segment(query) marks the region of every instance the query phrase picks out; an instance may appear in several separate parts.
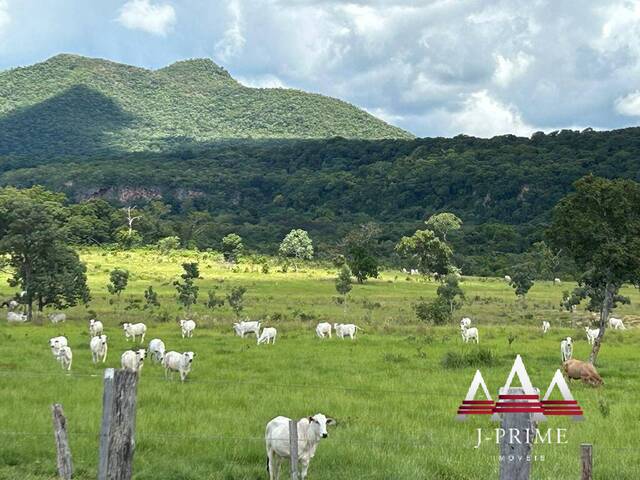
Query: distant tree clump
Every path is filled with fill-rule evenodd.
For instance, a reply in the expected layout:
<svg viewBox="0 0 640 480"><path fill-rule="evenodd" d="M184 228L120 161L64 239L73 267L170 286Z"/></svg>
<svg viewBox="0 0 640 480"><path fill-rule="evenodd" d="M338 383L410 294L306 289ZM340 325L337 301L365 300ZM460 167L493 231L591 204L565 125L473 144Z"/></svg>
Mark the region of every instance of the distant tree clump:
<svg viewBox="0 0 640 480"><path fill-rule="evenodd" d="M230 263L238 263L244 248L243 242L241 237L234 233L232 233L225 236L222 240L222 250L223 256L226 261Z"/></svg>
<svg viewBox="0 0 640 480"><path fill-rule="evenodd" d="M426 274L435 274L438 276L446 275L450 270L451 264L452 250L446 242L442 240L431 230L418 230L411 237L404 236L396 246L396 252L401 256L416 262L421 273Z"/></svg>
<svg viewBox="0 0 640 480"><path fill-rule="evenodd" d="M129 279L129 272L124 269L116 268L111 271L109 276L110 282L107 286L107 289L111 295L115 295L120 298L122 292L126 289Z"/></svg>
<svg viewBox="0 0 640 480"><path fill-rule="evenodd" d="M314 252L312 241L307 232L301 229L292 229L285 237L281 243L279 249L279 253L282 257L294 259L293 260L294 269L297 269L297 263L302 260L312 260Z"/></svg>
<svg viewBox="0 0 640 480"><path fill-rule="evenodd" d="M169 253L173 250L178 249L180 245L180 241L179 237L175 236L170 236L160 239L157 243L157 247L160 252L165 255Z"/></svg>
<svg viewBox="0 0 640 480"><path fill-rule="evenodd" d="M145 308L157 307L161 306L159 301L157 292L152 288L154 287L150 286L144 291L145 304Z"/></svg>
<svg viewBox="0 0 640 480"><path fill-rule="evenodd" d="M590 298L589 309L600 312L599 325L599 334L594 342L589 361L595 364L603 340L611 311L619 301L624 301L618 292L625 282L640 287L640 184L633 181L620 179L610 180L589 175L575 182L575 191L563 198L554 209L549 234L552 243L573 261L579 273L578 281L579 285L573 295L576 300Z"/></svg>
<svg viewBox="0 0 640 480"><path fill-rule="evenodd" d="M344 257L352 273L356 278L358 283L362 283L368 278L377 278L379 274L378 241L380 233L380 228L375 224L369 223L362 225L348 233L342 242L342 246L344 251Z"/></svg>
<svg viewBox="0 0 640 480"><path fill-rule="evenodd" d="M454 214L446 212L437 214L432 215L425 223L428 228L433 231L446 242L447 240L447 233L461 229L463 221Z"/></svg>
<svg viewBox="0 0 640 480"><path fill-rule="evenodd" d="M510 286L512 286L517 297L524 299L527 294L534 284L534 270L530 264L520 264L513 267L510 277L511 277Z"/></svg>

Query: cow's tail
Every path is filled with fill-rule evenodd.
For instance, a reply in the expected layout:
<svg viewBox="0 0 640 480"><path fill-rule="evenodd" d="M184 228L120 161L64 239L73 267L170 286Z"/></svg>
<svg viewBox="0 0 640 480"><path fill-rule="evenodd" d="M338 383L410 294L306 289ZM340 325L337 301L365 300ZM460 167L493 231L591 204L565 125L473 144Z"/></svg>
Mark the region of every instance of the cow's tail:
<svg viewBox="0 0 640 480"><path fill-rule="evenodd" d="M356 330L365 331L364 329L356 325L355 326Z"/></svg>

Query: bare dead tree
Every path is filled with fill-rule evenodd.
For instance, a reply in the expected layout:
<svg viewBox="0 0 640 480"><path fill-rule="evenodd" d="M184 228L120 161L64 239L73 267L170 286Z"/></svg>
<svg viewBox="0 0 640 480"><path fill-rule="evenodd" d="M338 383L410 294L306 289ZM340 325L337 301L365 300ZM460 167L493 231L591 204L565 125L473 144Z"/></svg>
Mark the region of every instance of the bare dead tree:
<svg viewBox="0 0 640 480"><path fill-rule="evenodd" d="M125 211L127 215L127 220L128 224L129 234L132 234L134 221L138 220L139 219L143 217L141 215L135 216L133 215L134 211L136 208L135 204L134 206L129 206L125 208Z"/></svg>

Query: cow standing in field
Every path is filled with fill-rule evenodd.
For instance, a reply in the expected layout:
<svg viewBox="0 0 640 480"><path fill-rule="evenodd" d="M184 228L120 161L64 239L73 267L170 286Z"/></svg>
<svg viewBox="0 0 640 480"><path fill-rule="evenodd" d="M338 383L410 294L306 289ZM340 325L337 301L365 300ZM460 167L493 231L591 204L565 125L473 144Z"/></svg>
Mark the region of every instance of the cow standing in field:
<svg viewBox="0 0 640 480"><path fill-rule="evenodd" d="M469 343L470 340L475 340L475 344L479 344L479 333L478 329L474 327L470 328L466 328L463 326L461 326L461 333L464 343Z"/></svg>
<svg viewBox="0 0 640 480"><path fill-rule="evenodd" d="M592 329L588 328L590 327L585 327L585 331L586 333L587 339L590 345L593 345L600 332L600 328Z"/></svg>
<svg viewBox="0 0 640 480"><path fill-rule="evenodd" d="M166 350L164 342L160 339L155 338L150 341L148 348L149 354L151 358L154 363L159 363L163 360Z"/></svg>
<svg viewBox="0 0 640 480"><path fill-rule="evenodd" d="M345 336L349 336L351 340L354 340L357 332L357 330L361 330L361 328L353 324L346 324L334 323L334 329L338 338L344 339Z"/></svg>
<svg viewBox="0 0 640 480"><path fill-rule="evenodd" d="M192 338L193 336L193 331L195 330L196 326L196 325L195 321L191 320L180 320L180 324L182 336L182 338Z"/></svg>
<svg viewBox="0 0 640 480"><path fill-rule="evenodd" d="M236 334L242 338L244 338L245 334L253 332L257 339L260 335L260 325L261 325L259 321L242 321L233 324L233 328Z"/></svg>
<svg viewBox="0 0 640 480"><path fill-rule="evenodd" d="M51 323L54 324L61 323L66 321L66 314L61 312L54 312L56 313L51 313L48 317Z"/></svg>
<svg viewBox="0 0 640 480"><path fill-rule="evenodd" d="M623 323L622 319L617 318L613 317L609 317L609 327L615 330L626 330L626 328Z"/></svg>
<svg viewBox="0 0 640 480"><path fill-rule="evenodd" d="M49 344L52 354L55 359L58 359L60 350L63 346L68 346L68 339L64 336L57 336L59 337L54 337L49 340Z"/></svg>
<svg viewBox="0 0 640 480"><path fill-rule="evenodd" d="M72 351L70 347L65 345L59 348L57 359L60 363L63 369L69 371L71 370L73 356Z"/></svg>
<svg viewBox="0 0 640 480"><path fill-rule="evenodd" d="M28 318L27 314L12 312L14 311L9 311L7 314L7 321L10 323L23 323L27 322Z"/></svg>
<svg viewBox="0 0 640 480"><path fill-rule="evenodd" d="M263 329L261 334L257 341L257 345L264 343L269 344L270 342L275 345L277 334L277 329L272 327L268 327Z"/></svg>
<svg viewBox="0 0 640 480"><path fill-rule="evenodd" d="M140 343L143 343L147 328L144 323L138 323L134 324L128 323L124 323L123 328L127 342L131 337L135 343L136 337L140 337Z"/></svg>
<svg viewBox="0 0 640 480"><path fill-rule="evenodd" d="M165 369L165 378L169 378L169 373L175 371L179 372L181 381L184 382L191 369L195 354L194 352L188 352L180 353L173 351L165 353L162 364Z"/></svg>
<svg viewBox="0 0 640 480"><path fill-rule="evenodd" d="M102 334L104 329L102 322L94 319L89 320L89 329L90 337L94 337Z"/></svg>
<svg viewBox="0 0 640 480"><path fill-rule="evenodd" d="M90 341L90 348L92 355L92 360L95 365L100 361L105 364L106 360L108 351L107 336L103 334L98 336L92 337Z"/></svg>
<svg viewBox="0 0 640 480"><path fill-rule="evenodd" d="M550 322L546 321L543 321L542 324L542 330L543 334L549 333L548 332L550 328Z"/></svg>
<svg viewBox="0 0 640 480"><path fill-rule="evenodd" d="M140 373L144 365L144 360L146 356L146 349L140 349L136 351L130 350L124 352L121 357L121 367L135 372Z"/></svg>
<svg viewBox="0 0 640 480"><path fill-rule="evenodd" d="M579 379L586 383L595 387L603 385L604 382L593 365L589 363L574 359L570 359L562 364L565 373L569 379Z"/></svg>
<svg viewBox="0 0 640 480"><path fill-rule="evenodd" d="M332 339L332 327L330 323L326 322L322 322L317 325L316 330L316 335L320 338L325 338L325 335Z"/></svg>
<svg viewBox="0 0 640 480"><path fill-rule="evenodd" d="M560 349L561 353L561 360L563 364L568 360L572 359L572 352L573 348L572 337L567 337L561 341Z"/></svg>
<svg viewBox="0 0 640 480"><path fill-rule="evenodd" d="M319 413L310 417L304 418L297 422L298 445L299 479L306 480L310 460L314 457L318 444L322 438L328 438L327 426L335 424L335 420ZM270 480L280 480L279 472L282 461L291 458L289 439L289 418L282 416L278 416L267 423L265 435L267 456L267 466Z"/></svg>

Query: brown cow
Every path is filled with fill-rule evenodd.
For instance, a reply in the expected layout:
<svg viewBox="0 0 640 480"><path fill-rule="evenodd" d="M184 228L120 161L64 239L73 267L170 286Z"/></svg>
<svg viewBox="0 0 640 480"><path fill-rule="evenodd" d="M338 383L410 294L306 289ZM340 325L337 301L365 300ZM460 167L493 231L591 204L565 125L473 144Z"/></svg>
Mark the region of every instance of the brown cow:
<svg viewBox="0 0 640 480"><path fill-rule="evenodd" d="M565 373L569 379L580 379L585 383L595 386L600 386L604 384L602 379L593 365L589 363L574 359L570 359L563 363L563 368Z"/></svg>

